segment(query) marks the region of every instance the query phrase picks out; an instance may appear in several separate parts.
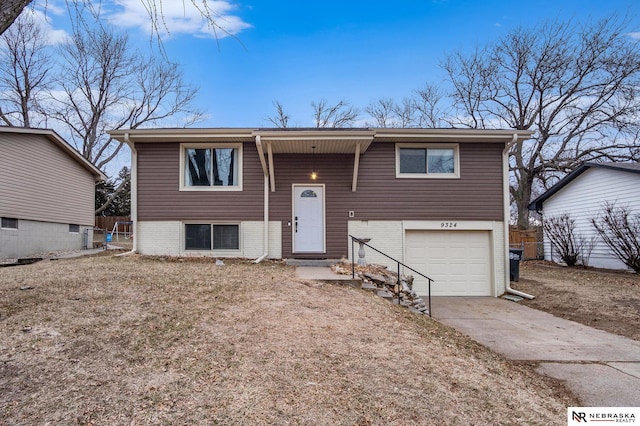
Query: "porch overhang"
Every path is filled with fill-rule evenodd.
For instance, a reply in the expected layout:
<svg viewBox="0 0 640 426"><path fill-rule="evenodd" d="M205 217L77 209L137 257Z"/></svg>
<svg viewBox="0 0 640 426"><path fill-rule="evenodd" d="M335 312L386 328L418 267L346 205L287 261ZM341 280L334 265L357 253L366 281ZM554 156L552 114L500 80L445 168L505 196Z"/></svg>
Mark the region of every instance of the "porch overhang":
<svg viewBox="0 0 640 426"><path fill-rule="evenodd" d="M354 155L354 162L352 182L352 192L357 191L357 180L360 156L367 150L373 141L376 131L369 129L316 129L302 130L298 129L292 130L281 129L277 130L267 129L253 131L261 157L266 146L267 155L267 170L263 170L269 177L271 192L275 192L275 178L273 154L341 154Z"/></svg>

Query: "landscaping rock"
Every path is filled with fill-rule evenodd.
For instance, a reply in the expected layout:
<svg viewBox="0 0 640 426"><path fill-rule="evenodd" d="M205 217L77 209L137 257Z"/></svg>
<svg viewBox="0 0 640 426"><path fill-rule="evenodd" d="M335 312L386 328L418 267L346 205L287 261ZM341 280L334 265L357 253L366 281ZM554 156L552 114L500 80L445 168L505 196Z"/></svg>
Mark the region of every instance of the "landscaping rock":
<svg viewBox="0 0 640 426"><path fill-rule="evenodd" d="M370 290L378 290L378 295L408 308L417 310L424 313L423 309L428 312L424 302L413 289L414 276L401 274L398 281L398 274L383 266L371 264L365 266L359 265L355 265L355 274L363 280L362 288ZM351 275L352 273L351 265L339 264L331 266L333 271L340 274Z"/></svg>

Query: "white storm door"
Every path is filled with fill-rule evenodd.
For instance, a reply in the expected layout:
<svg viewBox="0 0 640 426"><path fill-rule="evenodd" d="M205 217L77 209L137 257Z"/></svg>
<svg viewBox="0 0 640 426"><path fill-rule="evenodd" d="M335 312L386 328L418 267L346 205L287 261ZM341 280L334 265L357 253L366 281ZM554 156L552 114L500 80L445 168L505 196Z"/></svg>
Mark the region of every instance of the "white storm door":
<svg viewBox="0 0 640 426"><path fill-rule="evenodd" d="M299 253L307 252L320 253L325 252L324 205L324 186L320 185L314 186L307 185L303 186L294 185L293 198L294 213L293 218L293 251Z"/></svg>

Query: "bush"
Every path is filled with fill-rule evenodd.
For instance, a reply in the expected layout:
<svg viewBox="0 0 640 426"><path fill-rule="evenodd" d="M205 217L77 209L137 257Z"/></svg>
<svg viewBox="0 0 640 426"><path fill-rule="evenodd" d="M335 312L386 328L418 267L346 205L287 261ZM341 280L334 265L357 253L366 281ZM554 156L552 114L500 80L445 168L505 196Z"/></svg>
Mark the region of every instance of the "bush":
<svg viewBox="0 0 640 426"><path fill-rule="evenodd" d="M640 273L640 215L631 216L628 207L618 207L613 203L606 203L603 208L599 216L591 220L592 224L602 239L619 259L636 273Z"/></svg>
<svg viewBox="0 0 640 426"><path fill-rule="evenodd" d="M545 217L543 225L546 236L550 242L554 251L557 252L561 260L568 266L574 266L578 264L587 265L592 250L595 242L594 239L589 240L580 233L576 232L575 220L566 213L557 216Z"/></svg>

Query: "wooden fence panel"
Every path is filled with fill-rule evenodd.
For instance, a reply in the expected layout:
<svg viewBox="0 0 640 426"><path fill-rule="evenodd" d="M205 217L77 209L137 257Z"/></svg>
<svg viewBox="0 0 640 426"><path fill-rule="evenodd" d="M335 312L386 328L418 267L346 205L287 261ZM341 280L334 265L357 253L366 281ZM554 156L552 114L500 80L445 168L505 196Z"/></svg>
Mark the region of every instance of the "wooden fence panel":
<svg viewBox="0 0 640 426"><path fill-rule="evenodd" d="M525 230L522 230L512 227L509 234L509 243L512 248L523 248L523 260L532 259L541 259L544 255L542 245L543 242L542 237L542 231L541 227L537 227Z"/></svg>
<svg viewBox="0 0 640 426"><path fill-rule="evenodd" d="M95 216L95 227L102 229L106 229L110 232L114 227L116 222L131 222L131 216ZM122 228L120 231L123 232Z"/></svg>

